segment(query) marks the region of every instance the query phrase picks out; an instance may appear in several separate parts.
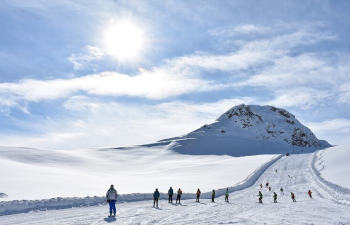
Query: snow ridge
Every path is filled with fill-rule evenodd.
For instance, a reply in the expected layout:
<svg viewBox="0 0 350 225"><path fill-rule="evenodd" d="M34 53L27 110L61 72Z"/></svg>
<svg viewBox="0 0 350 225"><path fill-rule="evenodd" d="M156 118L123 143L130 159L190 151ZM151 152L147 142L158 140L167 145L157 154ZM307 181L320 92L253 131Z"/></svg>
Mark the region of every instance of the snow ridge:
<svg viewBox="0 0 350 225"><path fill-rule="evenodd" d="M106 198L103 196L98 196L90 197L89 196L82 198L75 197L67 198L63 198L61 197L48 199L38 200L17 200L4 202L0 202L0 215L5 215L29 212L32 211L44 211L48 210L70 208L77 207L81 207L94 206L99 205L106 204ZM279 155L277 156L273 156L271 160L262 165L254 171L244 180L231 187L228 187L230 193L231 192L238 191L249 187L253 185L266 170L284 155ZM153 200L153 194L149 193L134 193L132 194L126 194L118 195L118 202L129 202L149 200ZM196 197L194 193L183 193L181 199L193 199ZM224 196L226 189L227 188L224 188L216 190L216 197ZM201 199L211 199L211 192L201 193ZM162 200L166 200L168 197L166 193L161 193L160 198Z"/></svg>

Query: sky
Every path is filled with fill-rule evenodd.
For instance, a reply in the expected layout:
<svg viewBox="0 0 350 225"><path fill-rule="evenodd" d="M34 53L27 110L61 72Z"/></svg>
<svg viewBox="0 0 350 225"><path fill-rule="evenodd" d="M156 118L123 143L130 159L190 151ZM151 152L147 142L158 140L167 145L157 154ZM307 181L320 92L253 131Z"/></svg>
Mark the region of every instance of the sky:
<svg viewBox="0 0 350 225"><path fill-rule="evenodd" d="M285 109L294 114L299 121L310 128L319 139L323 139L335 145L350 143L350 13L350 2L346 0L330 1L323 0L271 1L232 0L228 1L162 1L106 0L102 1L68 0L55 1L35 0L29 1L3 0L0 7L0 145L52 149L78 149L95 147L132 145L150 143L163 139L185 134L213 121L233 106L240 104L271 105Z"/></svg>

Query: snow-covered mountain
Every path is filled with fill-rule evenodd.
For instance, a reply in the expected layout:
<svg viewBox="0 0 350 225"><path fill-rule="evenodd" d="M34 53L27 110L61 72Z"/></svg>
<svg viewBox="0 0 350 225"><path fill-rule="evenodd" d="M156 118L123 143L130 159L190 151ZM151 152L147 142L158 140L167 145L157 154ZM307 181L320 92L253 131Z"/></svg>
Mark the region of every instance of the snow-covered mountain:
<svg viewBox="0 0 350 225"><path fill-rule="evenodd" d="M187 137L195 137L196 135L215 136L215 137L226 136L238 137L256 140L267 140L285 143L301 147L330 147L330 144L322 140L318 140L312 131L297 120L294 115L285 110L271 106L246 105L242 104L232 108L222 115L213 123L202 127L188 134Z"/></svg>
<svg viewBox="0 0 350 225"><path fill-rule="evenodd" d="M171 140L180 143L175 149L181 153L198 154L226 154L238 156L246 155L272 153L282 153L280 149L287 150L316 149L330 147L331 145L326 141L317 139L312 131L297 120L294 115L283 109L271 106L246 105L242 104L230 109L219 117L214 123L204 125L200 128L183 136L175 138L167 139L162 141ZM215 148L212 144L215 143Z"/></svg>

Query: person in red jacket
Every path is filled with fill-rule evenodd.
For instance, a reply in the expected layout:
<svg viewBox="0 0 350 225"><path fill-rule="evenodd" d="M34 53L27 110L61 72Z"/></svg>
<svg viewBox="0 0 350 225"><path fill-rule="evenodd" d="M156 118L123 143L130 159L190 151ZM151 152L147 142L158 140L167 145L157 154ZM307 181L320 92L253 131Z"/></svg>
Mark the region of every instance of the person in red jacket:
<svg viewBox="0 0 350 225"><path fill-rule="evenodd" d="M292 191L291 193L291 197L294 203L295 202L296 202L294 193Z"/></svg>
<svg viewBox="0 0 350 225"><path fill-rule="evenodd" d="M308 193L310 198L312 198L312 193L309 189Z"/></svg>

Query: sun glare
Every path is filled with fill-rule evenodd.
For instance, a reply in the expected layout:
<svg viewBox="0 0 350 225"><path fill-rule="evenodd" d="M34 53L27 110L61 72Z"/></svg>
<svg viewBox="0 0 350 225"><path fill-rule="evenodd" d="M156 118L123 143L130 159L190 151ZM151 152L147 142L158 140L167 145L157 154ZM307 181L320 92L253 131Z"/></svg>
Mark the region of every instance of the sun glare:
<svg viewBox="0 0 350 225"><path fill-rule="evenodd" d="M105 43L107 52L121 60L131 59L135 58L139 54L143 44L143 35L142 30L133 24L129 22L122 22L122 23L111 26L107 31L105 35Z"/></svg>

